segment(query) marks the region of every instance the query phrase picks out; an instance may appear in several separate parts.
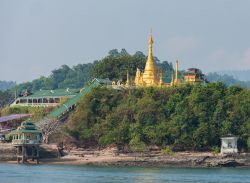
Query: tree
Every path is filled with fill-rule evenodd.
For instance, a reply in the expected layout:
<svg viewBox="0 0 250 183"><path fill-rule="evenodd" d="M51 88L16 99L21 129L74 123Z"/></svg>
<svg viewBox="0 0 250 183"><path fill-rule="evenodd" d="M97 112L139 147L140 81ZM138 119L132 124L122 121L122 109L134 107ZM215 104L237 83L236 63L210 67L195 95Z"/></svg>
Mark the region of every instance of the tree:
<svg viewBox="0 0 250 183"><path fill-rule="evenodd" d="M146 144L142 141L140 139L136 134L135 137L134 135L130 141L129 146L131 151L134 152L135 158L136 161L136 157L137 155L135 154L139 153L141 154L146 151Z"/></svg>
<svg viewBox="0 0 250 183"><path fill-rule="evenodd" d="M52 136L52 134L57 132L59 130L60 124L59 120L46 118L42 120L37 123L36 122L37 127L41 130L42 135L43 143L49 143L49 138L51 134Z"/></svg>
<svg viewBox="0 0 250 183"><path fill-rule="evenodd" d="M93 144L103 146L114 144L123 146L128 145L141 147L149 145L154 145L163 146L168 145L181 150L206 150L220 145L220 137L231 133L239 137L239 147L243 149L247 149L249 139L250 99L250 93L248 89L231 87L227 87L221 83L210 83L206 85L187 85L170 88L143 88L130 91L124 90L120 91L103 88L96 88L82 98L70 118L67 124L69 129L69 133L81 143L85 145L89 145Z"/></svg>
<svg viewBox="0 0 250 183"><path fill-rule="evenodd" d="M4 91L9 89L15 86L16 86L16 82L10 81L0 81L0 91Z"/></svg>
<svg viewBox="0 0 250 183"><path fill-rule="evenodd" d="M14 94L12 92L8 91L0 91L0 108L4 107L12 102L13 102L14 98Z"/></svg>

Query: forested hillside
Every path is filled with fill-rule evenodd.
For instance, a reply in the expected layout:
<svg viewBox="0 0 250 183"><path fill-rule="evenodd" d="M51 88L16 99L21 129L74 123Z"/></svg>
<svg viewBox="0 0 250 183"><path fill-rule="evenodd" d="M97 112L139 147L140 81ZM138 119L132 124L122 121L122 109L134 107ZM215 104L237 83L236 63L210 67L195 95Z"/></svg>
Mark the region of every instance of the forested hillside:
<svg viewBox="0 0 250 183"><path fill-rule="evenodd" d="M18 85L17 89L19 94L23 93L26 89L30 92L34 92L41 89L49 89L70 88L81 88L85 82L89 81L90 77L90 71L93 66L93 64L79 64L75 66L74 65L71 69L68 65L63 65L58 69L53 70L50 76L46 77L41 77L38 79L36 79L31 82L21 83L23 84Z"/></svg>
<svg viewBox="0 0 250 183"><path fill-rule="evenodd" d="M236 86L228 87L221 83L211 83L206 85L200 85L190 86L186 85L173 88L148 88L133 90L126 90L120 91L101 88L96 89L81 99L75 110L70 117L67 125L69 134L85 146L97 144L103 146L111 144L144 146L154 144L162 146L168 145L180 150L199 150L213 148L220 145L220 137L229 134L233 134L239 136L239 148L243 150L250 146L250 91Z"/></svg>
<svg viewBox="0 0 250 183"><path fill-rule="evenodd" d="M14 97L14 90L16 90L12 87L16 86L16 83L11 81L0 81L0 109L6 105L11 103L12 101L13 103ZM12 88L12 91L8 90Z"/></svg>
<svg viewBox="0 0 250 183"><path fill-rule="evenodd" d="M211 73L210 73L206 75L207 80L210 82L222 82L228 86L231 86L236 85L250 88L250 78L249 81L241 81L237 79L230 75L225 74Z"/></svg>
<svg viewBox="0 0 250 183"><path fill-rule="evenodd" d="M9 104L14 101L14 93L8 90L9 91L0 91L0 109L6 105L7 104Z"/></svg>
<svg viewBox="0 0 250 183"><path fill-rule="evenodd" d="M230 75L237 79L237 80L244 81L250 81L250 70L225 70L223 71L216 71L216 73L218 73L220 75Z"/></svg>
<svg viewBox="0 0 250 183"><path fill-rule="evenodd" d="M0 91L4 91L9 89L15 86L17 84L15 82L11 81L0 81Z"/></svg>
<svg viewBox="0 0 250 183"><path fill-rule="evenodd" d="M95 145L103 146L111 144L137 146L156 145L163 146L168 145L178 149L194 150L214 148L219 146L220 142L220 137L227 134L233 134L239 136L239 148L245 150L250 147L250 90L233 85L237 85L248 86L246 82L240 82L230 76L222 76L215 73L206 76L210 82L217 81L221 81L225 83L211 83L204 85L197 85L191 86L187 85L171 88L148 88L133 90L124 90L120 91L101 88L95 89L81 99L76 108L69 118L67 125L67 133L75 139L84 146ZM24 83L12 89L12 91L0 92L0 107L8 103L13 100L15 88L17 89L20 95L26 89L32 92L42 89L75 88L80 88L93 77L126 80L127 71L132 78L135 76L136 68L143 69L146 61L146 56L141 52L137 52L131 56L124 48L120 52L115 49L110 51L108 55L102 59L88 64L79 64L71 68L66 65L52 71L51 75L47 77L42 77L31 82ZM163 77L166 82L170 82L170 78L173 71L173 65L166 61L161 61L156 57L154 57L157 67L163 71ZM181 78L184 71L180 71ZM40 117L46 115L42 112ZM8 114L15 111L7 111Z"/></svg>
<svg viewBox="0 0 250 183"><path fill-rule="evenodd" d="M20 84L16 87L18 94L22 94L26 89L31 93L41 89L48 89L71 88L82 88L86 82L90 80L95 77L102 78L116 79L125 81L126 79L127 72L129 72L131 78L135 77L136 67L142 70L144 69L147 56L142 53L143 52L138 51L134 54L129 54L124 48L120 51L114 49L109 51L108 55L103 58L92 63L84 64L79 64L71 68L66 65L62 65L60 68L52 70L51 74L47 77L41 77L30 82ZM216 73L211 73L207 75L207 78L210 82L219 81L224 83L228 86L235 85L239 85L245 87L250 87L250 83L237 80L231 76L225 75L219 75ZM153 57L160 72L163 71L163 78L165 82L170 82L173 69L172 63L167 61L160 61L157 57ZM184 71L180 71L180 80L182 78ZM14 92L15 88L12 88L12 92Z"/></svg>

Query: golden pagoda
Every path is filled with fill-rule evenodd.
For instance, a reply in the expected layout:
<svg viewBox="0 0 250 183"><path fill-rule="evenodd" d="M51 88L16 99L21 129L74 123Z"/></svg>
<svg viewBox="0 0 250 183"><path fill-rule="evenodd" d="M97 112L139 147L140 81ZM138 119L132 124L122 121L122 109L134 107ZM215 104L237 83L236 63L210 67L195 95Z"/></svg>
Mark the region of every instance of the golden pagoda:
<svg viewBox="0 0 250 183"><path fill-rule="evenodd" d="M181 85L185 83L194 83L205 82L203 73L198 69L194 68L189 69L184 75L184 81L179 78L179 61L178 59L176 60L175 69L172 73L171 82L169 83L164 83L163 78L163 72L156 68L155 63L153 58L153 54L152 50L153 42L152 32L151 32L149 37L148 46L148 55L145 67L144 72L140 71L141 70L137 68L134 83L136 87L141 87L154 86L158 87L159 86L170 87L177 86ZM126 87L130 86L132 83L128 74L127 75Z"/></svg>
<svg viewBox="0 0 250 183"><path fill-rule="evenodd" d="M155 66L154 60L153 57L152 47L153 43L152 33L151 33L149 38L148 45L148 56L145 67L144 72L142 72L137 68L135 79L135 85L138 86L159 86L163 84L162 77L161 79L162 75L158 75L157 70Z"/></svg>

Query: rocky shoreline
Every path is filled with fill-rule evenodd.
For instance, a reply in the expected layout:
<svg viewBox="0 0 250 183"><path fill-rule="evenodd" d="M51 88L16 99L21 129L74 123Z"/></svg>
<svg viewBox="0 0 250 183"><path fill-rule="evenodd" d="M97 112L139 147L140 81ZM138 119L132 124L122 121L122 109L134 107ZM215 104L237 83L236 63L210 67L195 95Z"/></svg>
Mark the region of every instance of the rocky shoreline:
<svg viewBox="0 0 250 183"><path fill-rule="evenodd" d="M145 153L127 153L119 152L116 147L107 148L102 150L92 149L72 149L69 151L60 151L56 145L41 145L41 164L58 164L81 165L91 165L114 166L138 166L161 167L167 167L171 166L176 167L250 167L250 155L246 154L226 155L214 154L210 152L178 152L171 154L162 154L161 151L152 151ZM16 163L15 149L9 144L0 144L0 162Z"/></svg>
<svg viewBox="0 0 250 183"><path fill-rule="evenodd" d="M78 165L82 164L95 165L102 165L107 166L111 165L116 166L138 166L161 167L167 167L171 166L176 167L250 167L250 156L248 155L227 156L215 155L211 153L189 152L180 152L173 155L168 155L142 154L136 155L128 153L129 154L109 155L105 154L97 155L87 155L81 156L69 155L62 157L56 161L50 163L53 164L71 164Z"/></svg>

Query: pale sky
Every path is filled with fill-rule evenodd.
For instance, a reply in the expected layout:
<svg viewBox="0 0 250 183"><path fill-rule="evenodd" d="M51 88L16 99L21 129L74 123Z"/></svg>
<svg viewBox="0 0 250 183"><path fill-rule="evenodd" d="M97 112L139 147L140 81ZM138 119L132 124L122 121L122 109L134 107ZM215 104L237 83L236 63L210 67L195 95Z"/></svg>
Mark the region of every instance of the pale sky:
<svg viewBox="0 0 250 183"><path fill-rule="evenodd" d="M197 0L76 0L0 0L0 80L11 80L19 82L30 81L43 75L48 76L52 70L64 64L71 66L80 63L88 63L106 56L109 50L125 48L129 53L133 54L137 51L143 51L146 55L148 37L151 28L153 29L154 45L153 49L154 53L159 59L174 62L177 57L180 61L180 68L185 69L192 67L201 68L205 73L218 70L243 70L250 69L250 0L211 0L207 1Z"/></svg>

